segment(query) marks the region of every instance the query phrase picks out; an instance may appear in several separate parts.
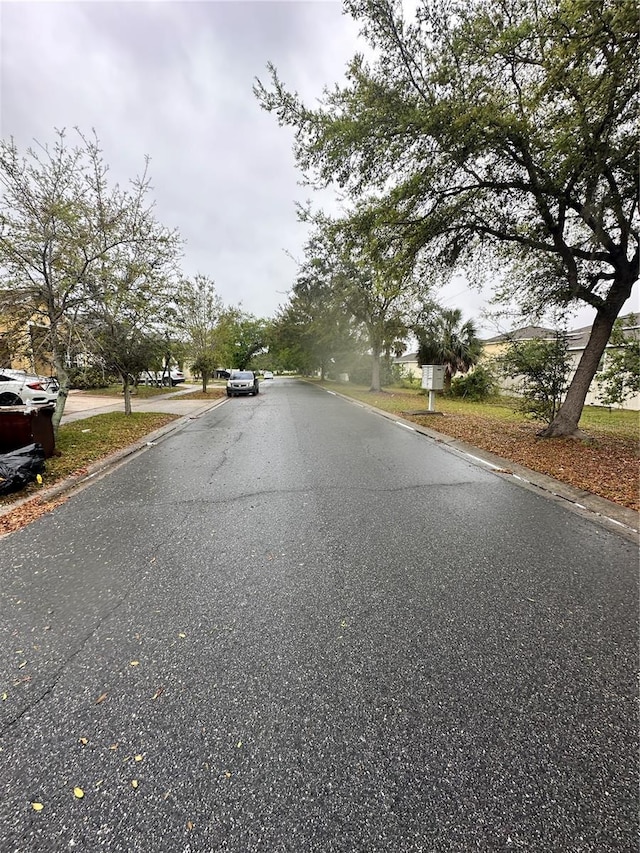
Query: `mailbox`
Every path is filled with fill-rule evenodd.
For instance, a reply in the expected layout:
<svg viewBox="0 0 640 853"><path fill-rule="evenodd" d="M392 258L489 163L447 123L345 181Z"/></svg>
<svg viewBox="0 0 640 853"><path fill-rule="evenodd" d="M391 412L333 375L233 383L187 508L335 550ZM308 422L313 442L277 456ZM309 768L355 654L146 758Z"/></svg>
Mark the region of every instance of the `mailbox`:
<svg viewBox="0 0 640 853"><path fill-rule="evenodd" d="M444 365L422 365L422 380L421 387L430 391L443 390L444 386L444 377L445 369Z"/></svg>

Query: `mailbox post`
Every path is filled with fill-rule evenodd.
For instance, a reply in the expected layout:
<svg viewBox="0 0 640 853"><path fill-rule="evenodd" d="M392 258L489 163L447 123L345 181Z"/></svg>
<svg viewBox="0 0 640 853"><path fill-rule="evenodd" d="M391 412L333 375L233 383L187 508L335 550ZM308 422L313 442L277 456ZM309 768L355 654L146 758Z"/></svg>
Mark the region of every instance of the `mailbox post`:
<svg viewBox="0 0 640 853"><path fill-rule="evenodd" d="M422 380L421 387L429 391L429 401L428 412L435 412L435 391L444 389L444 373L445 369L444 365L422 365Z"/></svg>

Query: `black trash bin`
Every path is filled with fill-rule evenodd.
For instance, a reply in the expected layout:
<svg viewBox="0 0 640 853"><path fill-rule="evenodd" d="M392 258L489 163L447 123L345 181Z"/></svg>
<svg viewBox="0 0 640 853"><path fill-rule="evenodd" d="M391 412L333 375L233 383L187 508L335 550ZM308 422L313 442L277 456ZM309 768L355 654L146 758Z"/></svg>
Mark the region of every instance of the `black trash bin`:
<svg viewBox="0 0 640 853"><path fill-rule="evenodd" d="M32 443L36 443L42 446L46 458L51 457L55 451L55 439L52 422L53 414L55 410L54 406L23 406L0 407L0 453L6 453L23 447Z"/></svg>

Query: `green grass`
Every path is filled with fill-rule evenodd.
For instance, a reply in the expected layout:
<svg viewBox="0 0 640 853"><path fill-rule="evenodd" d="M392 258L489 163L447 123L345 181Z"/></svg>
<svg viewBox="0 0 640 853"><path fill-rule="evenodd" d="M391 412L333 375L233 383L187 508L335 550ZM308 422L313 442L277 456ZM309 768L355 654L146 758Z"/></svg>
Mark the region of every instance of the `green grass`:
<svg viewBox="0 0 640 853"><path fill-rule="evenodd" d="M139 385L133 396L143 399L151 398L180 390L183 386L181 385L170 388L166 387L162 387ZM81 390L81 393L91 396L106 396L119 398L123 397L122 385L118 384L95 389Z"/></svg>
<svg viewBox="0 0 640 853"><path fill-rule="evenodd" d="M413 389L394 387L385 388L379 393L369 391L366 386L328 382L314 381L318 384L396 415L406 411L428 409L428 397L419 389ZM436 393L436 410L444 413L473 415L493 420L523 423L531 420L517 410L518 400L510 397L499 397L486 402L476 402L446 397ZM640 440L640 415L637 411L623 410L610 410L604 407L585 406L580 422L580 427L586 431L591 429L633 439ZM433 427L437 429L435 421Z"/></svg>

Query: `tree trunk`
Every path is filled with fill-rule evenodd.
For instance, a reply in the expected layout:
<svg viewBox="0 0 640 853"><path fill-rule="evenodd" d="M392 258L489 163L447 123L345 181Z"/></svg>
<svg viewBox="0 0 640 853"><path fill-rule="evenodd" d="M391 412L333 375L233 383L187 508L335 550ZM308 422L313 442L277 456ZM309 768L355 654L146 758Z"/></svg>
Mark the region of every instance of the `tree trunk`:
<svg viewBox="0 0 640 853"><path fill-rule="evenodd" d="M52 347L52 360L56 371L56 375L59 385L59 390L54 412L52 418L52 425L55 437L57 434L58 430L65 407L69 391L69 376L65 368L64 362L57 344L56 336L57 334L57 327L52 327L51 335Z"/></svg>
<svg viewBox="0 0 640 853"><path fill-rule="evenodd" d="M125 415L129 415L132 413L131 404L131 398L129 382L129 377L127 373L122 376L123 383L124 403L124 411Z"/></svg>
<svg viewBox="0 0 640 853"><path fill-rule="evenodd" d="M372 350L372 369L371 386L369 390L372 392L381 392L380 373L380 352L376 350Z"/></svg>
<svg viewBox="0 0 640 853"><path fill-rule="evenodd" d="M615 313L599 310L594 321L590 336L566 395L565 399L552 422L538 434L544 438L560 437L579 437L583 435L578 428L579 422L590 385L597 371L600 360L610 337L614 322L621 307Z"/></svg>

